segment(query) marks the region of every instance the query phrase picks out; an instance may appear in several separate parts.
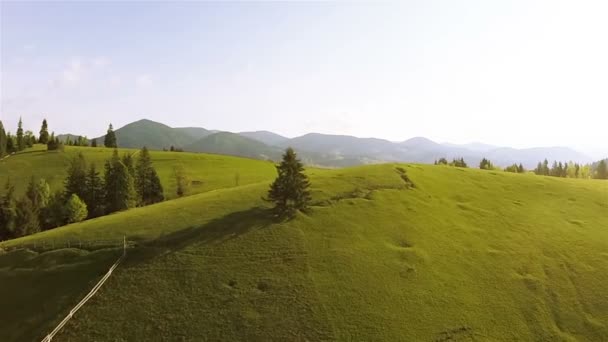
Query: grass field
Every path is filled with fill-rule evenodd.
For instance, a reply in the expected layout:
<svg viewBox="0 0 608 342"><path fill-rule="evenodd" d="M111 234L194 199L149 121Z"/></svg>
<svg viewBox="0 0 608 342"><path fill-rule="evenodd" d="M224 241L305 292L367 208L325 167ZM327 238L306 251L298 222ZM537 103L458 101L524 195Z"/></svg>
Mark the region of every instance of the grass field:
<svg viewBox="0 0 608 342"><path fill-rule="evenodd" d="M153 164L158 173L164 188L165 196L170 199L175 197L174 165L183 165L184 169L192 182L188 194L195 194L215 189L236 186L235 175L238 174L239 185L243 185L263 181L271 181L276 173L273 163L263 161L219 155L195 153L178 153L158 151L150 151ZM111 157L113 150L105 148L78 147L66 146L64 152L52 151L46 151L46 145L36 145L31 148L0 161L0 186L3 190L8 177L15 186L17 195L21 196L25 191L31 176L47 179L52 190L61 190L66 176L66 171L70 160L79 152L83 152L88 163L95 163L98 170L102 175L105 160ZM138 150L134 149L118 149L120 156L126 153L136 154Z"/></svg>
<svg viewBox="0 0 608 342"><path fill-rule="evenodd" d="M261 199L268 187L265 174L238 187L222 179L215 190L84 222L0 244L7 248L51 241L58 243L83 239L121 239L124 234L137 245L101 291L84 307L55 339L61 341L108 340L114 341L149 340L198 341L202 340L313 341L321 340L384 341L606 341L608 335L608 181L575 180L436 166L386 164L334 170L310 169L314 204L311 211L285 223L273 220ZM40 340L111 265L120 249L90 251L64 249L43 253L24 250L0 254L1 341ZM408 187L398 170L401 166L416 187ZM155 154L153 158L159 170L164 162ZM234 158L236 164L246 160Z"/></svg>

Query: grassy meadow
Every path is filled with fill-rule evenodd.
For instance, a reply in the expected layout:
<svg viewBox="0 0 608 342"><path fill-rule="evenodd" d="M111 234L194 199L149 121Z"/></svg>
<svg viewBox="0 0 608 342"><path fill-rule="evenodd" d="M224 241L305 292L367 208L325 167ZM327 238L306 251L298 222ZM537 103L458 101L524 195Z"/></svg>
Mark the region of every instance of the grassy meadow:
<svg viewBox="0 0 608 342"><path fill-rule="evenodd" d="M275 221L262 198L276 172L270 163L230 157L181 153L151 152L166 191L171 167L177 161L188 163L194 175L205 181L198 194L74 224L0 244L4 249L48 242L127 238L134 243L127 258L101 290L75 316L55 340L60 341L106 340L117 341L145 340L348 341L606 341L608 335L608 181L576 180L429 165L385 164L331 170L309 169L313 199L312 210L287 221ZM82 298L122 251L110 248L91 251L69 248L40 253L26 249L0 253L0 303L0 341L39 340ZM64 157L34 151L0 162L0 182L8 175L25 183L38 164L52 165L62 177L67 155L80 149L67 147ZM111 151L87 148L87 160L104 160ZM242 170L240 186L234 184L234 169ZM62 183L48 174L55 186Z"/></svg>
<svg viewBox="0 0 608 342"><path fill-rule="evenodd" d="M271 182L276 173L274 165L269 162L228 156L198 153L150 151L151 158L163 185L166 198L171 199L177 197L175 193L174 166L182 165L191 183L188 194L194 194L216 189L237 186L236 178L238 173L238 184L242 185L265 181ZM24 193L31 177L44 178L50 185L52 190L62 190L69 162L77 153L82 152L88 163L94 163L102 175L105 161L111 157L114 149L85 147L65 146L65 152L53 151L46 151L46 145L36 145L32 148L25 150L0 161L0 186L4 190L4 185L9 177L16 190L16 194L20 196ZM120 148L119 155L132 154L136 157L137 149L124 149Z"/></svg>

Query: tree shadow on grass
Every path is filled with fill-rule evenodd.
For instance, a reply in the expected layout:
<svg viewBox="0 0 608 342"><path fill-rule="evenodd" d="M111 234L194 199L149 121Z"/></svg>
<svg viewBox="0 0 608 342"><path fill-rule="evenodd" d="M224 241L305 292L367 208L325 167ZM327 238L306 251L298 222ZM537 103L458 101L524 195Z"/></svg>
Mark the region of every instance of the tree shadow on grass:
<svg viewBox="0 0 608 342"><path fill-rule="evenodd" d="M128 252L129 255L127 259L129 263L140 263L161 255L177 252L185 248L194 244L200 245L221 243L227 241L256 230L263 229L274 223L280 222L273 214L271 209L260 207L255 207L247 210L231 213L219 218L214 219L203 225L184 229L161 236L154 240L147 242L141 244L133 250Z"/></svg>

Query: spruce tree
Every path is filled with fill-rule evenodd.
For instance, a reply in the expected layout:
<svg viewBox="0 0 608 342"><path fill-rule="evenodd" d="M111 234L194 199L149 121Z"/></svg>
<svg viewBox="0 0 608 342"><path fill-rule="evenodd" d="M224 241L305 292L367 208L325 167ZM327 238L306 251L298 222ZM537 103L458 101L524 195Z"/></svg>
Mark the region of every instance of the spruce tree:
<svg viewBox="0 0 608 342"><path fill-rule="evenodd" d="M104 179L105 177L105 198L106 212L109 213L128 209L134 207L136 196L134 188L133 179L128 169L119 158L117 150L115 149L111 159L106 161Z"/></svg>
<svg viewBox="0 0 608 342"><path fill-rule="evenodd" d="M85 158L83 154L79 152L76 156L72 158L68 167L66 180L65 183L65 200L69 199L72 194L77 194L81 198L86 197L86 178L87 174L86 162Z"/></svg>
<svg viewBox="0 0 608 342"><path fill-rule="evenodd" d="M31 178L26 191L26 195L30 201L33 205L35 209L39 211L47 206L50 198L50 187L46 180L41 178L37 182L32 176Z"/></svg>
<svg viewBox="0 0 608 342"><path fill-rule="evenodd" d="M541 162L540 162L536 165L538 166L534 169L534 173L537 175L543 175L543 167Z"/></svg>
<svg viewBox="0 0 608 342"><path fill-rule="evenodd" d="M42 123L41 129L39 133L39 143L42 144L46 144L48 143L49 135L47 121L45 118Z"/></svg>
<svg viewBox="0 0 608 342"><path fill-rule="evenodd" d="M523 166L521 162L518 167L518 173L524 173L525 171L524 167Z"/></svg>
<svg viewBox="0 0 608 342"><path fill-rule="evenodd" d="M93 139L91 142L91 147L97 147L97 139Z"/></svg>
<svg viewBox="0 0 608 342"><path fill-rule="evenodd" d="M128 153L124 153L121 159L122 162L126 167L129 173L134 180L135 178L135 168L133 159L132 155Z"/></svg>
<svg viewBox="0 0 608 342"><path fill-rule="evenodd" d="M304 169L303 165L292 148L288 148L283 156L282 162L277 167L278 176L270 186L268 194L268 201L274 202L275 206L275 212L281 216L292 216L298 210L306 210L311 199L310 193L308 189L310 185L307 176L303 173Z"/></svg>
<svg viewBox="0 0 608 342"><path fill-rule="evenodd" d="M14 195L14 186L10 183L10 179L8 179L5 186L5 190L3 195L0 199L0 241L9 239L15 237L14 228L15 230L15 225L16 211Z"/></svg>
<svg viewBox="0 0 608 342"><path fill-rule="evenodd" d="M24 132L22 126L22 119L20 118L18 123L18 127L16 135L16 143L17 151L21 151L25 149L26 144L25 143Z"/></svg>
<svg viewBox="0 0 608 342"><path fill-rule="evenodd" d="M598 165L595 178L600 179L608 179L608 164L607 159L606 159L599 161Z"/></svg>
<svg viewBox="0 0 608 342"><path fill-rule="evenodd" d="M7 138L6 133L3 126L1 119L0 122L0 158L3 158L7 153L7 145L6 147L7 142Z"/></svg>
<svg viewBox="0 0 608 342"><path fill-rule="evenodd" d="M548 160L546 158L543 163L543 175L548 176L550 175L549 164Z"/></svg>
<svg viewBox="0 0 608 342"><path fill-rule="evenodd" d="M34 205L26 195L16 203L15 232L15 236L18 237L29 235L40 231L39 215L39 211L34 206Z"/></svg>
<svg viewBox="0 0 608 342"><path fill-rule="evenodd" d="M164 199L163 189L156 171L153 166L149 152L147 148L143 147L139 154L139 155L135 169L135 185L138 197L138 204L143 206L163 201Z"/></svg>
<svg viewBox="0 0 608 342"><path fill-rule="evenodd" d="M96 169L95 163L91 163L86 177L86 194L83 199L87 206L88 212L88 217L91 218L102 216L104 213L104 202L105 200L104 185L99 173Z"/></svg>
<svg viewBox="0 0 608 342"><path fill-rule="evenodd" d="M6 137L6 152L7 154L11 154L17 151L16 143L14 137L15 136L12 136L10 132L7 132Z"/></svg>
<svg viewBox="0 0 608 342"><path fill-rule="evenodd" d="M112 124L110 124L106 135L104 139L104 146L108 148L117 148L117 141L116 137Z"/></svg>

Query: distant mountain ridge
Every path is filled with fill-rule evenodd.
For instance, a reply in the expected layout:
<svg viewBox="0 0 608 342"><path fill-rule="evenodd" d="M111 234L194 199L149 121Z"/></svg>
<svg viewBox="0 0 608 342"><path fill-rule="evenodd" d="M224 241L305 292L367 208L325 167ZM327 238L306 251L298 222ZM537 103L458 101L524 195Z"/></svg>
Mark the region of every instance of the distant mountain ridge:
<svg viewBox="0 0 608 342"><path fill-rule="evenodd" d="M516 163L521 163L527 168L534 168L539 161L545 160L572 161L587 164L593 160L584 154L567 147L544 147L521 149L488 145L479 142L461 145L446 143L441 144L424 137L416 137L400 142L396 142L375 138L361 138L345 135L335 135L316 133L310 133L294 138L288 138L269 131L258 131L234 133L224 132L197 127L189 127L173 128L161 123L144 119L129 124L115 130L119 146L129 148L138 148L145 146L151 149L167 149L173 146L191 152L202 152L233 155L259 159L279 159L283 150L289 146L297 150L305 163L314 165L336 167L385 162L406 162L431 163L440 158L462 158L471 166L476 166L482 158L490 159L494 164L503 167ZM98 138L98 144L103 145L103 136Z"/></svg>

